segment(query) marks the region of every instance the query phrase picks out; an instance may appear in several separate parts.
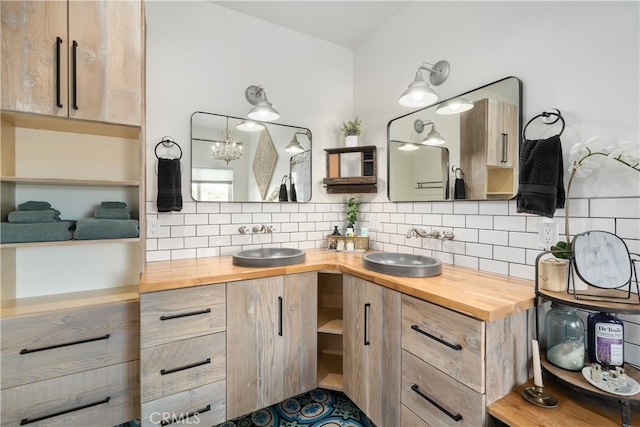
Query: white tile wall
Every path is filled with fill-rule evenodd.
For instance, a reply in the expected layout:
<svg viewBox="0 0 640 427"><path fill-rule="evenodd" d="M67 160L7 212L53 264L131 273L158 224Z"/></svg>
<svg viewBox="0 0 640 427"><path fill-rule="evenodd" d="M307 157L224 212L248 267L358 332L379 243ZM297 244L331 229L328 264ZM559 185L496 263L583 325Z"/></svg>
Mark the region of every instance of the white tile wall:
<svg viewBox="0 0 640 427"><path fill-rule="evenodd" d="M539 252L537 234L540 217L517 213L514 201L381 203L365 203L361 205L361 226L370 228L371 249L419 254L434 257L446 263L533 280L535 273L534 263ZM206 203L186 202L181 213L155 213L155 203L149 202L147 206L148 219L155 218L159 221L159 238L147 239L147 262L230 255L244 249L275 246L283 246L307 249L324 247L326 235L331 233L335 224L344 230L344 203L279 204L275 203ZM631 252L640 252L640 197L603 199L572 199L570 209L570 230L572 235L594 229L609 231L623 237ZM640 366L640 316L626 316L626 351L630 362ZM405 237L410 227L454 231L454 240L445 242L435 239ZM554 220L559 224L560 238L565 238L564 209L559 209ZM272 225L275 230L272 234L252 233L253 225ZM371 215L377 216L378 228L372 230L370 222ZM243 225L251 231L241 236L238 228Z"/></svg>

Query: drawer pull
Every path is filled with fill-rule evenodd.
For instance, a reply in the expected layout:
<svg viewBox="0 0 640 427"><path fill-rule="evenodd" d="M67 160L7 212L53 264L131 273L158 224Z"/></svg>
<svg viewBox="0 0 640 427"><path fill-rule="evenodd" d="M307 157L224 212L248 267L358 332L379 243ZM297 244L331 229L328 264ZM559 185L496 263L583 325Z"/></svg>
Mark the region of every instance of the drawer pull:
<svg viewBox="0 0 640 427"><path fill-rule="evenodd" d="M58 412L44 416L36 418L30 419L26 418L22 419L20 425L24 425L33 423L41 421L50 418L66 414L72 412L103 404L110 402L110 395L104 399L99 401L83 405L70 409Z"/></svg>
<svg viewBox="0 0 640 427"><path fill-rule="evenodd" d="M197 315L206 314L211 312L211 308L207 308L209 309L199 311L189 312L173 315L164 315L160 317L160 321L169 320L180 318Z"/></svg>
<svg viewBox="0 0 640 427"><path fill-rule="evenodd" d="M439 404L434 400L420 390L418 385L415 384L411 386L412 390L443 412L448 416L457 422L462 419L462 415L455 413L455 414L450 412L445 408Z"/></svg>
<svg viewBox="0 0 640 427"><path fill-rule="evenodd" d="M191 413L187 413L186 416L182 417L177 417L174 419L162 421L160 425L162 426L166 426L171 424L177 421L180 421L180 423L184 423L187 419L197 414L203 413L211 410L211 405L207 405L206 407L200 410L197 410Z"/></svg>
<svg viewBox="0 0 640 427"><path fill-rule="evenodd" d="M412 329L418 332L451 348L458 351L462 349L462 346L459 344L452 344L435 336L430 334L427 332L423 330L417 325L412 325L411 328Z"/></svg>
<svg viewBox="0 0 640 427"><path fill-rule="evenodd" d="M211 363L211 360L212 359L208 358L204 361L198 362L180 367L171 369L162 369L160 372L161 375L164 375L169 374L188 369L207 364Z"/></svg>
<svg viewBox="0 0 640 427"><path fill-rule="evenodd" d="M60 344L44 347L33 349L22 349L20 352L21 355L31 353L63 347L80 344L96 341L108 339L110 338L110 334L106 334L106 335L99 337L82 340L66 343Z"/></svg>

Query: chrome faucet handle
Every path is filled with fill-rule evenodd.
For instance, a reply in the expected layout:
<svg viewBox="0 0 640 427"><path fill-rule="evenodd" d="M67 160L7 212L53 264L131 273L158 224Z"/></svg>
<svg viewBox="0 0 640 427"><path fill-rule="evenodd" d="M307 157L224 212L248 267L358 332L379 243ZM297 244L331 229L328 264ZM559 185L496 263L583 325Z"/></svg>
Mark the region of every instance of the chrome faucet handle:
<svg viewBox="0 0 640 427"><path fill-rule="evenodd" d="M454 237L454 233L451 231L443 231L440 238L443 240L452 240Z"/></svg>
<svg viewBox="0 0 640 427"><path fill-rule="evenodd" d="M240 234L246 234L248 231L247 227L243 225L244 226L239 227L239 230Z"/></svg>
<svg viewBox="0 0 640 427"><path fill-rule="evenodd" d="M263 231L264 226L263 224L262 228L256 225L257 226L253 226L252 230L254 233L258 233L262 231Z"/></svg>
<svg viewBox="0 0 640 427"><path fill-rule="evenodd" d="M273 233L271 232L275 231L275 227L270 225L267 225L265 228L265 232L268 233Z"/></svg>

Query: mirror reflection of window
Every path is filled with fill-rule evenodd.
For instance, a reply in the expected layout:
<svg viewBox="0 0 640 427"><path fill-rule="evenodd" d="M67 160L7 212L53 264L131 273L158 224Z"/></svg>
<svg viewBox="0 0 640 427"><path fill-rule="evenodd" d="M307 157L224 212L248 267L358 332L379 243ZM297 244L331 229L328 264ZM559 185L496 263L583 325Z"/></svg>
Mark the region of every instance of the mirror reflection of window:
<svg viewBox="0 0 640 427"><path fill-rule="evenodd" d="M233 201L233 168L192 168L192 196L194 200L214 202Z"/></svg>

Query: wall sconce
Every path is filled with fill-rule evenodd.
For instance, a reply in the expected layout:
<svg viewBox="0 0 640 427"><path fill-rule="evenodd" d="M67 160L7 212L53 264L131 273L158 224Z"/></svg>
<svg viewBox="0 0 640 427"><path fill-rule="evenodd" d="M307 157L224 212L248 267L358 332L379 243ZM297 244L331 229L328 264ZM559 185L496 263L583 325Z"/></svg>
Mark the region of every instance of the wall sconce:
<svg viewBox="0 0 640 427"><path fill-rule="evenodd" d="M255 132L263 130L265 127L261 124L253 121L247 120L242 120L241 122L236 125L236 129L243 131L250 132Z"/></svg>
<svg viewBox="0 0 640 427"><path fill-rule="evenodd" d="M432 104L438 100L438 95L425 81L422 75L422 70L429 71L430 75L429 80L432 85L437 86L443 83L448 77L450 66L447 60L438 61L431 69L426 65L432 65L425 62L418 69L414 80L402 94L399 99L399 103L403 106L410 107L423 107Z"/></svg>
<svg viewBox="0 0 640 427"><path fill-rule="evenodd" d="M295 132L293 137L290 143L285 147L285 151L289 153L296 154L301 153L305 151L298 140L297 137L298 134L306 135L310 142L311 140L311 133L308 129L304 131Z"/></svg>
<svg viewBox="0 0 640 427"><path fill-rule="evenodd" d="M439 133L436 129L435 125L431 120L423 121L419 119L414 122L414 128L417 133L422 133L426 125L432 125L431 130L421 142L421 144L426 145L442 145L446 143L446 141Z"/></svg>
<svg viewBox="0 0 640 427"><path fill-rule="evenodd" d="M262 86L257 86L253 85L248 87L245 91L245 96L248 102L255 106L249 111L248 116L250 119L264 121L270 121L277 120L281 115L274 109L272 105L267 99L266 94Z"/></svg>
<svg viewBox="0 0 640 427"><path fill-rule="evenodd" d="M444 102L438 105L436 109L437 114L445 115L458 114L462 112L467 111L473 108L474 104L470 99L463 97L457 97Z"/></svg>

